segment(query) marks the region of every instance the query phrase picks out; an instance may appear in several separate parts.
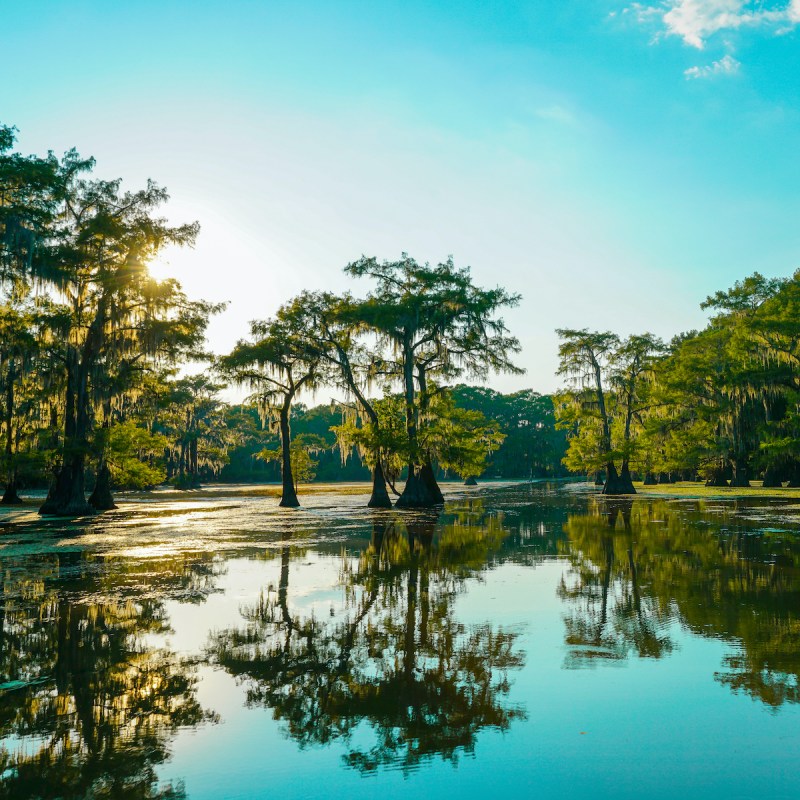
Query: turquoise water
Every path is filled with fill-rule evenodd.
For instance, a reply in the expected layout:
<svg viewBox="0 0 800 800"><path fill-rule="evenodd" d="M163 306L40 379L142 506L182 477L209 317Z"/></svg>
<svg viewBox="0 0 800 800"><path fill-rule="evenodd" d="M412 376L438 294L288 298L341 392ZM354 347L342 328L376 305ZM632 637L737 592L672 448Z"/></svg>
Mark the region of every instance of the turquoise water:
<svg viewBox="0 0 800 800"><path fill-rule="evenodd" d="M130 499L116 512L85 524L42 523L29 508L7 513L2 534L2 651L0 797L194 798L460 796L666 798L797 798L800 792L800 507L785 501L603 500L581 485L542 484L448 489L446 510L438 516L367 511L362 495L313 494L299 511L285 511L250 487Z"/></svg>

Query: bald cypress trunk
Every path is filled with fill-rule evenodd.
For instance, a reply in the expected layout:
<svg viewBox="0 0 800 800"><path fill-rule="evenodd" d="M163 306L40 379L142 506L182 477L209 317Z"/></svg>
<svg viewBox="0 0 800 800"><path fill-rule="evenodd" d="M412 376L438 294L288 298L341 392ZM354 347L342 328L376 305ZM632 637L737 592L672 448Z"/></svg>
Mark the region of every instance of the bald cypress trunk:
<svg viewBox="0 0 800 800"><path fill-rule="evenodd" d="M406 413L406 425L409 443L410 457L408 468L408 474L404 490L395 505L399 508L422 508L435 506L438 502L431 493L428 485L421 475L421 467L416 463L419 456L418 429L418 413L415 402L413 353L411 346L410 338L406 337L404 344L404 390Z"/></svg>
<svg viewBox="0 0 800 800"><path fill-rule="evenodd" d="M282 494L279 506L284 507L298 508L300 504L297 495L294 482L291 463L289 411L291 398L288 394L287 399L280 411L280 426L282 457Z"/></svg>
<svg viewBox="0 0 800 800"><path fill-rule="evenodd" d="M437 504L420 474L419 468L410 463L408 470L408 475L404 489L396 503L396 507L401 508L431 508Z"/></svg>
<svg viewBox="0 0 800 800"><path fill-rule="evenodd" d="M94 510L85 500L85 452L90 422L88 388L88 366L85 359L79 361L77 349L71 347L68 352L65 427L65 436L62 465L45 502L39 510L41 515L70 516L82 516L92 514Z"/></svg>
<svg viewBox="0 0 800 800"><path fill-rule="evenodd" d="M762 483L763 488L781 488L783 480L782 471L779 467L774 465L769 465L765 470Z"/></svg>
<svg viewBox="0 0 800 800"><path fill-rule="evenodd" d="M732 465L732 477L729 486L741 488L750 487L750 483L748 470L745 462L737 458L734 461Z"/></svg>
<svg viewBox="0 0 800 800"><path fill-rule="evenodd" d="M81 348L69 345L67 349L67 406L65 420L64 454L60 474L52 498L50 494L38 513L60 516L83 516L95 512L85 499L85 461L92 421L92 409L89 388L90 373L101 352L104 326L106 322L106 313L107 298L103 295L99 300L97 310L87 332L86 338Z"/></svg>
<svg viewBox="0 0 800 800"><path fill-rule="evenodd" d="M623 495L636 494L627 465L623 467L623 472L619 475L614 464L610 462L606 467L606 482L602 493L606 495Z"/></svg>
<svg viewBox="0 0 800 800"><path fill-rule="evenodd" d="M426 487L428 492L436 505L444 504L444 497L437 482L431 462L428 459L425 464L421 467L420 473L420 477Z"/></svg>
<svg viewBox="0 0 800 800"><path fill-rule="evenodd" d="M111 478L110 469L103 458L98 471L95 487L88 501L93 508L98 511L112 510L117 508L113 496L111 489Z"/></svg>
<svg viewBox="0 0 800 800"><path fill-rule="evenodd" d="M13 423L15 394L14 390L15 372L15 362L11 357L7 377L6 400L6 437L5 450L7 469L7 479L5 491L0 504L5 505L17 505L22 503L17 492L17 473L14 461L14 448Z"/></svg>
<svg viewBox="0 0 800 800"><path fill-rule="evenodd" d="M388 492L385 478L382 466L379 457L372 471L373 479L372 492L368 503L368 507L373 508L391 508L392 504Z"/></svg>

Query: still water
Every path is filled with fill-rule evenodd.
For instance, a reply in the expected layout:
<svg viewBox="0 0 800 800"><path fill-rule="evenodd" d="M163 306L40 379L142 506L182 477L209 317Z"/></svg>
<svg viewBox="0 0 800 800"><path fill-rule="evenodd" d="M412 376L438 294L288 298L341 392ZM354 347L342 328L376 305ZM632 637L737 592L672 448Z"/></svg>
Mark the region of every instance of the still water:
<svg viewBox="0 0 800 800"><path fill-rule="evenodd" d="M324 492L307 496L303 510L283 510L251 488L129 499L118 511L87 523L43 522L28 508L0 517L0 798L390 798L399 796L658 798L800 798L800 506L787 501L603 500L579 484L542 484L450 489L443 514L368 512L365 495Z"/></svg>

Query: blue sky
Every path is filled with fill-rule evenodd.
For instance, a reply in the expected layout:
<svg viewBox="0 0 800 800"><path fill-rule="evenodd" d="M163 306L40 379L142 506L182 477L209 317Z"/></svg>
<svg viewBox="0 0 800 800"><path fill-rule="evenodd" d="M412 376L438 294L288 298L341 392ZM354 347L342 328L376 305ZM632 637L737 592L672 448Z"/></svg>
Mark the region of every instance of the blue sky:
<svg viewBox="0 0 800 800"><path fill-rule="evenodd" d="M523 304L506 318L525 346L519 361L529 374L492 380L499 389L555 387L555 327L610 328L622 334L650 330L666 337L705 322L698 304L706 295L754 271L785 276L800 266L800 0L761 3L729 0L484 2L45 2L0 1L0 44L6 75L0 86L0 121L18 126L20 149L29 153L71 148L96 156L100 175L123 176L130 187L152 177L170 189L169 216L176 221L199 219L203 229L195 250L168 254L157 270L179 278L191 294L232 303L209 331L213 348L222 352L246 333L247 320L266 316L301 288L344 289L341 266L363 253L391 259L403 251L432 262L451 254L486 286L499 283L523 294Z"/></svg>

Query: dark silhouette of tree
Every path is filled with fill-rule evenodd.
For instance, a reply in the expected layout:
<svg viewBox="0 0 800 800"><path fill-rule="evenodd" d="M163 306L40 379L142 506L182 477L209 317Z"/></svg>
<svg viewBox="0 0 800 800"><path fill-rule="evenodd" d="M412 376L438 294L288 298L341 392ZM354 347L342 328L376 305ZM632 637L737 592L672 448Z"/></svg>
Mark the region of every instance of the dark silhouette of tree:
<svg viewBox="0 0 800 800"><path fill-rule="evenodd" d="M489 370L518 371L510 357L519 350L518 341L509 335L502 319L496 316L502 308L516 305L520 298L501 288L486 290L473 286L469 268L456 269L451 258L435 266L419 264L404 253L399 261L390 262L364 257L348 265L345 270L350 276L371 278L375 286L357 311L363 325L376 333L387 352L386 364L393 358L395 372L403 389L409 454L408 473L405 487L396 504L400 507L427 507L443 501L435 479L430 458L421 446L419 437L420 417L430 396L427 383L432 376L454 377L464 372L474 375L485 375Z"/></svg>
<svg viewBox="0 0 800 800"><path fill-rule="evenodd" d="M293 610L289 582L290 550L283 548L278 589L266 592L256 605L243 611L245 626L221 632L209 643L212 660L246 682L249 703L268 707L301 745L343 741L348 748L345 763L362 771L372 771L383 765L397 765L406 770L435 756L454 761L461 752L472 752L479 731L490 726L504 730L523 712L503 702L509 688L507 673L521 666L523 656L514 649L515 634L489 625L467 628L454 617L453 601L465 578L485 565L488 554L500 546L505 533L501 528L455 525L438 530L435 516L415 514L401 520L375 517L370 544L356 563L346 558L341 569L347 603L343 614L329 622L313 617L303 619ZM374 744L367 748L350 745L351 733L365 720L374 731Z"/></svg>
<svg viewBox="0 0 800 800"><path fill-rule="evenodd" d="M302 391L313 390L320 382L326 365L318 346L309 335L304 304L300 298L280 307L274 319L251 323L251 341L240 341L231 353L217 360L218 369L225 378L239 384L248 386L253 392L252 399L257 403L264 422L277 422L281 440L282 490L280 505L284 507L299 507L291 465L291 446L290 413L293 401Z"/></svg>

